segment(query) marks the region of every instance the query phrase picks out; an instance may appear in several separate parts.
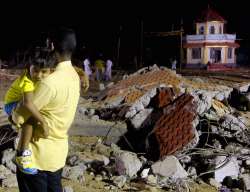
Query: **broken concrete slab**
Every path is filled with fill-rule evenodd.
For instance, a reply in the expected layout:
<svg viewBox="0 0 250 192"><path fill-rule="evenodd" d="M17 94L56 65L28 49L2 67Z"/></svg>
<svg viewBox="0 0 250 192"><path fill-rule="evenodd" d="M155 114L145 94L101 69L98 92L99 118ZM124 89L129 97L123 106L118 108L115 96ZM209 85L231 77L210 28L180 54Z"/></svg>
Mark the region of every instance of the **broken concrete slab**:
<svg viewBox="0 0 250 192"><path fill-rule="evenodd" d="M245 161L246 166L249 168L250 168L250 159L249 159Z"/></svg>
<svg viewBox="0 0 250 192"><path fill-rule="evenodd" d="M187 170L188 175L193 178L197 178L197 172L195 167L191 166L189 166Z"/></svg>
<svg viewBox="0 0 250 192"><path fill-rule="evenodd" d="M241 85L243 86L237 87L236 88L241 92L247 92L249 88L250 84L248 83L246 84Z"/></svg>
<svg viewBox="0 0 250 192"><path fill-rule="evenodd" d="M204 112L205 113L206 112L211 108L212 104L212 99L214 95L210 92L198 90L195 91L190 94L194 97L194 99L197 104L197 113L202 116Z"/></svg>
<svg viewBox="0 0 250 192"><path fill-rule="evenodd" d="M4 166L5 165L0 165L0 180L7 178L9 174L10 176L11 172L11 171Z"/></svg>
<svg viewBox="0 0 250 192"><path fill-rule="evenodd" d="M72 166L78 165L77 164L77 162L79 159L78 155L74 155L76 154L72 155L71 155L67 157L66 164Z"/></svg>
<svg viewBox="0 0 250 192"><path fill-rule="evenodd" d="M88 112L87 108L86 108L82 106L78 106L77 111L79 114L83 115L87 115L87 110Z"/></svg>
<svg viewBox="0 0 250 192"><path fill-rule="evenodd" d="M213 178L209 178L209 184L213 186L218 190L222 185L222 184L218 182Z"/></svg>
<svg viewBox="0 0 250 192"><path fill-rule="evenodd" d="M99 165L104 165L104 166L108 165L110 161L109 158L103 155L90 152L87 151L83 152L79 152L75 154L74 153L73 158L74 156L75 155L77 156L77 160L73 163L77 165L78 165L83 163L84 165L89 164L95 163Z"/></svg>
<svg viewBox="0 0 250 192"><path fill-rule="evenodd" d="M221 101L228 99L229 96L232 90L231 88L230 90L216 93L214 97L216 100Z"/></svg>
<svg viewBox="0 0 250 192"><path fill-rule="evenodd" d="M216 112L213 110L212 111L210 107L210 111L209 109L207 113L204 113L204 118L205 116L208 120L213 121L219 121L220 120L220 116L218 116Z"/></svg>
<svg viewBox="0 0 250 192"><path fill-rule="evenodd" d="M191 156L185 155L186 156L182 156L181 159L178 160L182 163L185 163L186 164L191 162Z"/></svg>
<svg viewBox="0 0 250 192"><path fill-rule="evenodd" d="M70 186L66 186L63 188L63 192L74 192L73 188Z"/></svg>
<svg viewBox="0 0 250 192"><path fill-rule="evenodd" d="M107 108L113 108L118 106L124 101L125 97L123 94L122 96L118 96L113 98L109 98L108 100L105 100L104 106Z"/></svg>
<svg viewBox="0 0 250 192"><path fill-rule="evenodd" d="M147 181L146 179L147 184L154 186L158 185L157 184L157 174L156 176L151 174L149 176L148 174Z"/></svg>
<svg viewBox="0 0 250 192"><path fill-rule="evenodd" d="M244 123L238 118L230 114L226 114L223 116L223 120L225 120L221 123L222 127L226 128L230 130L237 131L242 131L246 129L247 129Z"/></svg>
<svg viewBox="0 0 250 192"><path fill-rule="evenodd" d="M187 173L181 165L178 160L175 156L166 156L163 161L159 161L155 163L151 166L153 173L161 176L173 178L172 179L182 178L186 178L188 175Z"/></svg>
<svg viewBox="0 0 250 192"><path fill-rule="evenodd" d="M66 166L63 168L62 177L68 179L75 181L82 182L80 183L84 182L84 174L83 176L85 169L86 171L86 167L82 166L76 166L72 167Z"/></svg>
<svg viewBox="0 0 250 192"><path fill-rule="evenodd" d="M150 170L150 168L146 168L148 169L143 169L143 171L142 171L140 176L142 177L140 178L147 178L148 176L148 174Z"/></svg>
<svg viewBox="0 0 250 192"><path fill-rule="evenodd" d="M103 180L103 177L101 175L97 174L94 179L96 179L94 180L99 182Z"/></svg>
<svg viewBox="0 0 250 192"><path fill-rule="evenodd" d="M239 166L236 157L227 158L226 156L217 156L215 160L216 162L216 168L220 167L222 168L220 168L214 172L215 176L215 180L218 182L222 182L225 177L228 176L233 176L237 178L239 175ZM221 167L224 163L225 165L222 167Z"/></svg>
<svg viewBox="0 0 250 192"><path fill-rule="evenodd" d="M17 152L12 149L7 149L3 151L2 154L2 158L1 163L11 170L14 174L16 171L16 166L13 162L13 160L16 154L16 153Z"/></svg>
<svg viewBox="0 0 250 192"><path fill-rule="evenodd" d="M250 191L250 174L245 174L241 175L241 177L244 183L244 187L246 191Z"/></svg>
<svg viewBox="0 0 250 192"><path fill-rule="evenodd" d="M94 121L85 119L86 120L79 119L75 119L75 120L69 131L69 135L72 136L100 136L104 137L107 136L108 131L110 133L106 139L107 144L108 143L116 143L120 138L123 135L127 132L127 127L125 123L121 122L112 122L101 120Z"/></svg>
<svg viewBox="0 0 250 192"><path fill-rule="evenodd" d="M87 115L89 116L93 116L95 113L95 109L91 108L87 110Z"/></svg>
<svg viewBox="0 0 250 192"><path fill-rule="evenodd" d="M140 129L140 128L145 121L150 115L152 113L153 109L152 108L150 109L145 109L141 111L133 117L130 121L132 125L135 129Z"/></svg>
<svg viewBox="0 0 250 192"><path fill-rule="evenodd" d="M126 175L130 177L131 177L135 176L140 169L141 169L142 165L142 164L138 158L136 154L130 152L126 152L124 151L117 155L116 154L115 161L116 171L117 171L119 175Z"/></svg>
<svg viewBox="0 0 250 192"><path fill-rule="evenodd" d="M10 169L7 169L4 165L0 165L0 174L1 186L4 187L16 187L18 186L17 182L16 175L12 173Z"/></svg>
<svg viewBox="0 0 250 192"><path fill-rule="evenodd" d="M121 189L125 184L127 180L125 176L123 175L119 176L116 176L112 178L113 182L115 185L116 186Z"/></svg>

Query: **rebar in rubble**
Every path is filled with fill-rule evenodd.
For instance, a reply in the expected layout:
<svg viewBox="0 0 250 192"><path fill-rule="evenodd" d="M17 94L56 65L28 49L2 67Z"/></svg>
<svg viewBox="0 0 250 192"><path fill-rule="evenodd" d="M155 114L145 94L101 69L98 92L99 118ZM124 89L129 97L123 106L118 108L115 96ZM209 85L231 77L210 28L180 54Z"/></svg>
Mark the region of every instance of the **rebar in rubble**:
<svg viewBox="0 0 250 192"><path fill-rule="evenodd" d="M0 146L1 146L9 142L14 140L16 138L17 134L13 129L9 127L11 125L6 125L1 127L0 128Z"/></svg>

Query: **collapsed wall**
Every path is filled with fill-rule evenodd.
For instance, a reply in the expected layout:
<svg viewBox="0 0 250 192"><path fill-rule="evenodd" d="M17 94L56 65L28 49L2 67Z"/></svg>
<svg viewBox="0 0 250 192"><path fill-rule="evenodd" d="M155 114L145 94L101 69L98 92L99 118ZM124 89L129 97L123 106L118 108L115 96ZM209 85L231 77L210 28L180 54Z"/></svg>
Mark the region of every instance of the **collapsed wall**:
<svg viewBox="0 0 250 192"><path fill-rule="evenodd" d="M198 82L185 78L166 68L154 66L148 68L144 68L120 81L109 88L102 93L100 98L104 108L100 112L100 116L109 119L126 121L131 133L126 136L133 135L131 143L136 147L136 143L140 143L138 149L145 151L147 147L150 148L150 146L145 146L151 142L147 138L153 138L153 133L158 144L159 150L158 158L168 154L172 154L191 143L193 147L198 141L196 126L198 125L199 119L206 112L211 108L213 99L220 101L228 100L227 99L234 88L228 86L205 82ZM132 140L137 137L137 142ZM153 148L156 148L155 143Z"/></svg>
<svg viewBox="0 0 250 192"><path fill-rule="evenodd" d="M237 106L242 105L245 111L250 108L249 80L239 80L235 78L227 78L221 79L201 77L197 78L185 78L166 68L154 66L148 68L144 68L133 74L126 77L103 92L100 98L103 108L99 112L101 118L123 121L127 122L128 131L117 144L123 147L128 143L127 149L137 152L144 153L147 158L155 161L173 155L177 157L185 168L190 171L190 175L208 175L213 172L217 182L222 182L226 176L231 176L240 177L244 174L248 174L248 168L244 167L248 158L242 158L246 155L250 155L247 147L250 143L250 115L241 111ZM240 146L236 150L232 152L232 146ZM202 163L197 163L199 158L203 160ZM212 171L205 171L210 168L216 168ZM217 155L223 153L222 157ZM219 168L215 167L225 167L225 169ZM190 156L186 154L195 154ZM229 167L236 167L233 169Z"/></svg>

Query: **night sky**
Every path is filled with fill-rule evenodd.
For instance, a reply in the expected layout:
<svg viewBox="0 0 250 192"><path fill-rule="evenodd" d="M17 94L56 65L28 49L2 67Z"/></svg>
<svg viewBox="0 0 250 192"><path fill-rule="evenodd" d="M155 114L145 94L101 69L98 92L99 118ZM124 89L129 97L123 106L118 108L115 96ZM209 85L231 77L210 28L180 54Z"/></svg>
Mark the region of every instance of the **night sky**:
<svg viewBox="0 0 250 192"><path fill-rule="evenodd" d="M119 34L121 38L121 59L127 60L134 55L139 54L140 50L140 24L143 20L144 27L144 31L166 31L179 28L181 19L183 20L183 25L185 34L191 34L195 32L194 21L198 17L202 10L206 9L208 5L219 12L227 21L227 29L228 33L237 33L237 37L240 41L241 47L240 51L248 54L250 49L250 26L249 28L250 14L249 7L247 1L241 0L236 1L222 0L186 0L180 1L176 0L172 2L168 1L151 1L151 3L124 3L109 4L97 2L89 4L81 3L75 4L69 1L61 6L60 4L42 3L31 4L15 3L11 5L2 5L0 13L1 32L0 41L0 57L6 57L12 54L18 49L24 49L31 44L34 44L49 31L54 28L60 26L67 26L73 28L77 33L79 47L85 46L89 49L102 52L114 58ZM173 52L178 51L178 38L155 40L156 43L152 44L151 39L144 38L144 48L154 46L161 50L165 50L161 52ZM122 32L118 31L122 25Z"/></svg>

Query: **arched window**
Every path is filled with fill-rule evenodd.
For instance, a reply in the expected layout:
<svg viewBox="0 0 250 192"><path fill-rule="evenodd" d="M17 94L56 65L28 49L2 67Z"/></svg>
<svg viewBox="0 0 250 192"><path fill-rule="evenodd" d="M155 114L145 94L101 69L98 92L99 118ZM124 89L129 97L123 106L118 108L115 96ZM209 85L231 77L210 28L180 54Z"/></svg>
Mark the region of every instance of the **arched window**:
<svg viewBox="0 0 250 192"><path fill-rule="evenodd" d="M216 27L212 26L210 28L210 34L215 34L215 28Z"/></svg>
<svg viewBox="0 0 250 192"><path fill-rule="evenodd" d="M199 29L199 34L204 34L204 26L201 26Z"/></svg>

